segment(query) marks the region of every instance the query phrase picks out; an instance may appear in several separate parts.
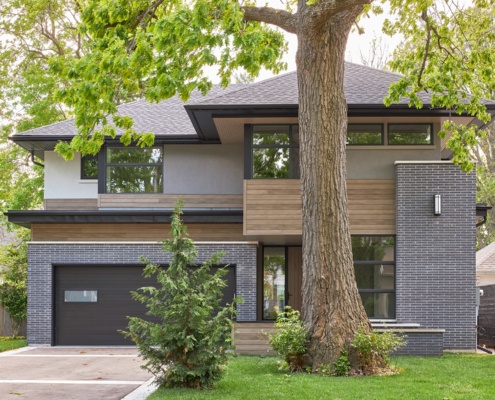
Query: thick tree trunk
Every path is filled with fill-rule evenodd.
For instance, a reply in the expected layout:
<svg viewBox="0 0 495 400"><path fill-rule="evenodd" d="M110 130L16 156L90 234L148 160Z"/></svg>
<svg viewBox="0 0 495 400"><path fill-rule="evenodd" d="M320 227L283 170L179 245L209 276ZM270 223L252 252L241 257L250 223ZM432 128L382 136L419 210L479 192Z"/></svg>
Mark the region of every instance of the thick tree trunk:
<svg viewBox="0 0 495 400"><path fill-rule="evenodd" d="M297 58L297 67L299 91L299 112L302 195L303 205L303 298L302 317L309 330L310 339L309 352L314 372L323 364L331 364L339 357L342 350L348 347L359 325L371 329L358 292L355 280L350 238L346 184L346 142L347 106L343 88L344 78L344 56L348 33L362 7L357 6L340 12L320 24L303 20L299 26L306 27L297 32L299 43Z"/></svg>

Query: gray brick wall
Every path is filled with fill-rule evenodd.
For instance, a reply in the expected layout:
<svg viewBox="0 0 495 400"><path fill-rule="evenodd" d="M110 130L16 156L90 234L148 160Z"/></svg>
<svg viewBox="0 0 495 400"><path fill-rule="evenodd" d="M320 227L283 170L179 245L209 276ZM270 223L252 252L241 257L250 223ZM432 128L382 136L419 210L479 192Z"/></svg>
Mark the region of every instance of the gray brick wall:
<svg viewBox="0 0 495 400"><path fill-rule="evenodd" d="M434 356L442 356L444 347L443 334L442 332L408 332L404 333L406 344L404 347L392 354L399 355Z"/></svg>
<svg viewBox="0 0 495 400"><path fill-rule="evenodd" d="M444 342L444 349L474 349L476 344L475 317L475 173L467 174L451 163L429 164L396 164L397 189L396 286L397 322L402 323L420 323L422 328L445 329ZM433 215L435 193L442 195L442 212L440 216Z"/></svg>
<svg viewBox="0 0 495 400"><path fill-rule="evenodd" d="M34 242L29 244L28 289L28 322L27 333L29 345L50 345L52 341L52 319L53 265L62 264L138 264L141 255L157 263L169 263L169 255L160 250L162 244L146 243L60 243L38 243ZM237 321L256 321L256 266L257 244L227 243L223 244L211 243L205 243L196 245L199 255L198 263L208 258L214 253L222 251L226 252L222 262L236 264L236 293L244 298L244 304L238 305Z"/></svg>

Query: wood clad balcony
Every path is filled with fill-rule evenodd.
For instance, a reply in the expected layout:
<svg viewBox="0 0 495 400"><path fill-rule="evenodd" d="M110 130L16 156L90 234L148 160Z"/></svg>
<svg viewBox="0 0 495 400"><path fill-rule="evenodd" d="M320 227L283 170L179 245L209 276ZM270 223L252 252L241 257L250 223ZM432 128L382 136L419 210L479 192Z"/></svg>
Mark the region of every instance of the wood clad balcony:
<svg viewBox="0 0 495 400"><path fill-rule="evenodd" d="M302 235L302 217L301 210L302 206L300 180L253 179L244 181L244 235L250 236L263 235ZM351 234L395 234L395 223L396 215L395 180L347 180Z"/></svg>

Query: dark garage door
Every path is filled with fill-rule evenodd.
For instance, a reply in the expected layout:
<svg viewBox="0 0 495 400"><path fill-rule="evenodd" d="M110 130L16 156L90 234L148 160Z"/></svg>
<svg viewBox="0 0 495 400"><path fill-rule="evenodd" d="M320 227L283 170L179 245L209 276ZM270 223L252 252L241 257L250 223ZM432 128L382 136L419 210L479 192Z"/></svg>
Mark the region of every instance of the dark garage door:
<svg viewBox="0 0 495 400"><path fill-rule="evenodd" d="M144 306L131 298L130 291L141 287L150 285L150 280L142 276L143 267L133 266L56 266L55 271L55 345L133 345L131 341L126 339L119 331L127 328L127 316L146 318ZM230 301L235 293L235 271L233 267L228 267L229 272L226 277L228 285L224 293L224 301Z"/></svg>

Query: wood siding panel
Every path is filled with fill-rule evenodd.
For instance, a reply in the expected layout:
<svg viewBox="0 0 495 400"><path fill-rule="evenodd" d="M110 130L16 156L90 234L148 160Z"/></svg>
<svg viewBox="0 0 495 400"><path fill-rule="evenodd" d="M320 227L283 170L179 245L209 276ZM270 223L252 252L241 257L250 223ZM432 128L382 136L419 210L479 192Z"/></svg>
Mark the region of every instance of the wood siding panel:
<svg viewBox="0 0 495 400"><path fill-rule="evenodd" d="M184 208L243 208L243 195L237 195L224 194L216 195L212 194L204 195L177 195L155 194L99 194L98 205L101 208L173 208L179 198L184 199Z"/></svg>
<svg viewBox="0 0 495 400"><path fill-rule="evenodd" d="M273 180L244 180L244 187L245 198L244 203L244 234L248 236L265 235L302 235L302 206L299 180ZM396 204L396 189L394 180L347 180L351 234L395 234Z"/></svg>
<svg viewBox="0 0 495 400"><path fill-rule="evenodd" d="M164 240L169 237L170 228L170 224L32 224L32 241L155 241ZM189 235L193 240L200 241L241 241L245 240L242 232L242 228L241 224L188 224L188 231Z"/></svg>
<svg viewBox="0 0 495 400"><path fill-rule="evenodd" d="M87 199L70 198L66 199L44 199L44 206L45 210L96 210L98 207L98 199Z"/></svg>

